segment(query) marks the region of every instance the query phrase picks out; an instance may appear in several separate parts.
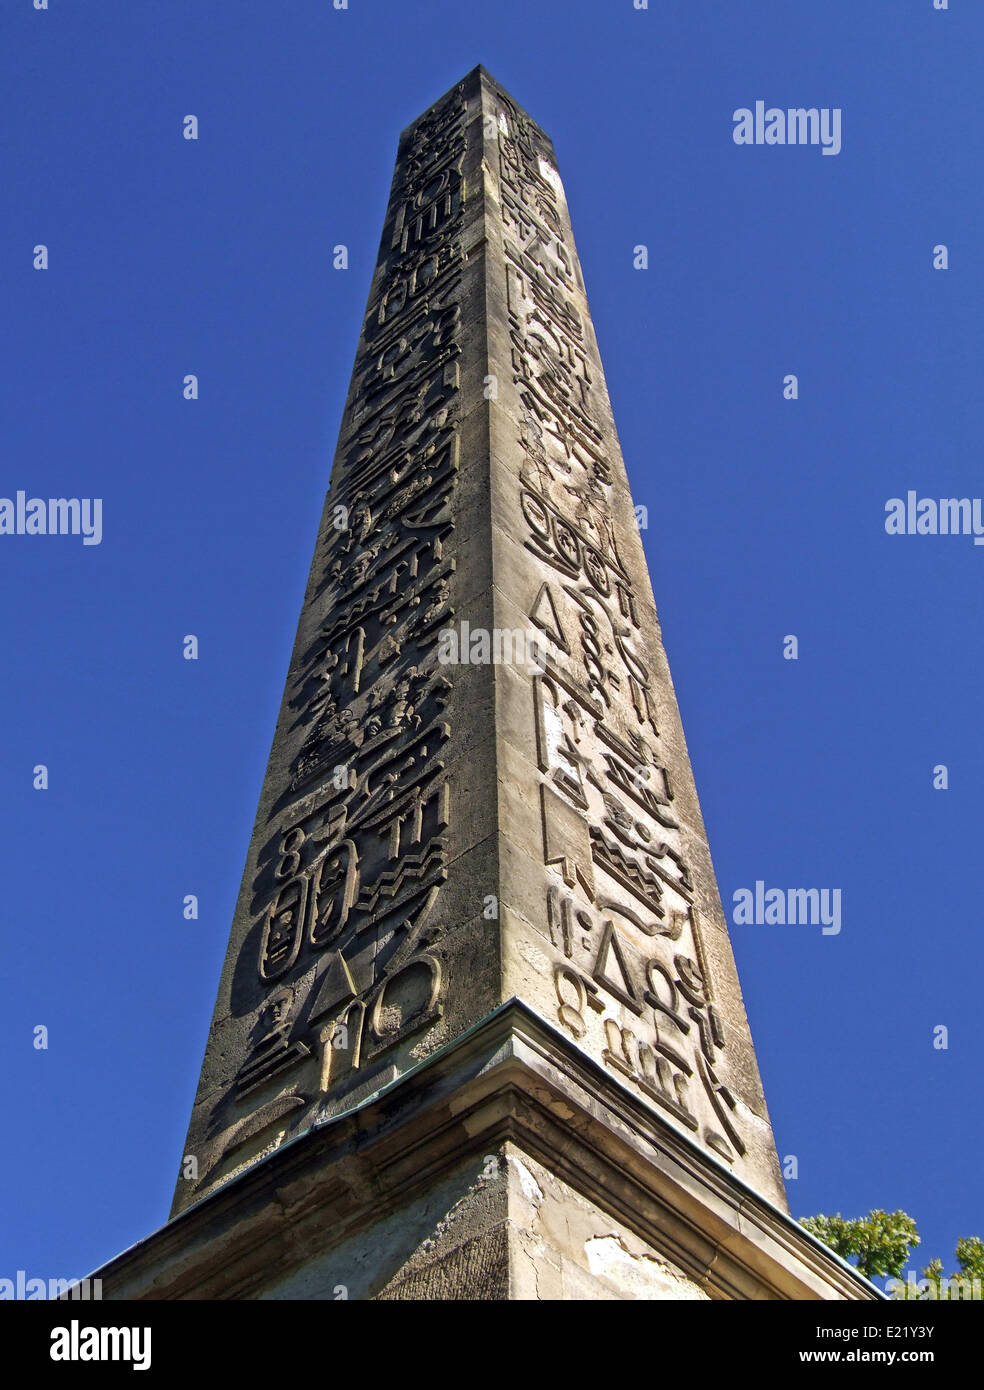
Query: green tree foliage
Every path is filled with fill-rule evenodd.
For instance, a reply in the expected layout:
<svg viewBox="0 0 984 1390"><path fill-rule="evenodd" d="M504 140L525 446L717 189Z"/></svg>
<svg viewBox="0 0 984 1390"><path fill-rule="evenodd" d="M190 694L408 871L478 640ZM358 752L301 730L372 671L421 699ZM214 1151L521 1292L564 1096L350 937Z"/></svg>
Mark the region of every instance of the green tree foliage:
<svg viewBox="0 0 984 1390"><path fill-rule="evenodd" d="M901 1210L891 1213L873 1209L867 1216L855 1219L820 1215L803 1219L800 1224L870 1279L880 1275L890 1275L886 1289L894 1299L904 1301L984 1301L984 1240L978 1237L962 1238L956 1248L957 1272L945 1276L943 1262L934 1258L921 1270L921 1279L900 1279L911 1252L920 1242L915 1221Z"/></svg>
<svg viewBox="0 0 984 1390"><path fill-rule="evenodd" d="M917 1281L897 1282L890 1291L896 1300L909 1301L984 1301L984 1242L978 1236L958 1240L955 1254L958 1267L955 1272L945 1276L943 1261L934 1258L921 1272L921 1279Z"/></svg>
<svg viewBox="0 0 984 1390"><path fill-rule="evenodd" d="M821 1215L802 1219L800 1224L848 1261L855 1263L860 1273L871 1279L878 1275L899 1276L906 1262L911 1249L918 1245L920 1240L914 1220L901 1210L890 1214L880 1210L872 1210L865 1218L845 1219L839 1213L830 1217Z"/></svg>

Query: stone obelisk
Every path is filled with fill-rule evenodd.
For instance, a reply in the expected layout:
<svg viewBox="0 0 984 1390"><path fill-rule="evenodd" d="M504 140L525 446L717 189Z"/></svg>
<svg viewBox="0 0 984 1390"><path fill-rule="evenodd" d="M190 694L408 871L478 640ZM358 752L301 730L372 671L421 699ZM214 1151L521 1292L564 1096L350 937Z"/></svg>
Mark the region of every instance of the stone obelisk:
<svg viewBox="0 0 984 1390"><path fill-rule="evenodd" d="M862 1298L874 1290L789 1219L777 1159L552 143L481 67L404 131L328 492L168 1225L101 1270L107 1298L668 1298Z"/></svg>

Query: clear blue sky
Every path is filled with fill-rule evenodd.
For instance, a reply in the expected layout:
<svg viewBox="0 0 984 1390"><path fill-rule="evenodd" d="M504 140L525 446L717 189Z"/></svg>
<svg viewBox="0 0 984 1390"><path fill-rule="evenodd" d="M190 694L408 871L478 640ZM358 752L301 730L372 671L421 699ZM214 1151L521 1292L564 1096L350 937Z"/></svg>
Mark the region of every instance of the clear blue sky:
<svg viewBox="0 0 984 1390"><path fill-rule="evenodd" d="M982 5L956 0L941 14L929 0L655 0L641 13L627 0L354 0L340 13L326 0L91 0L5 1L0 26L4 122L0 264L4 310L0 495L102 497L104 540L0 536L0 804L4 893L0 1275L79 1276L162 1223L168 1210L372 270L400 129L481 61L554 138L635 500L649 508L647 552L726 911L740 886L841 887L844 929L734 927L734 945L780 1154L799 1157L793 1214L905 1207L925 1235L921 1256L949 1259L958 1236L984 1233L980 1067L983 550L964 538L886 536L888 497L981 495ZM755 103L842 108L843 150L735 146L731 112ZM330 247L349 246L350 270L332 270ZM182 660L184 634L200 637L200 661ZM182 400L184 374L200 376L200 400ZM800 400L782 400L784 374L799 375ZM932 767L949 765L950 790L932 790ZM184 894L200 896L200 920L182 919ZM935 244L950 246L950 270L931 268ZM782 660L784 635L799 636L799 662ZM649 246L649 271L632 269L632 247ZM181 138L187 113L201 121L197 144ZM50 789L33 790L32 767L49 766ZM50 269L32 269L36 244L49 246ZM49 1028L48 1051L33 1048L35 1026ZM939 1024L949 1028L948 1051L932 1047Z"/></svg>

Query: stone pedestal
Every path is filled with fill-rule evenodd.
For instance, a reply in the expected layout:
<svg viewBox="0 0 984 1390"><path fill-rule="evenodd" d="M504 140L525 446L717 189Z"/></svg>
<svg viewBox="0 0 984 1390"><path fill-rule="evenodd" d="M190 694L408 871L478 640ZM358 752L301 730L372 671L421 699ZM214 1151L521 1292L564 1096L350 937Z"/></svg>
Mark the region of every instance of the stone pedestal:
<svg viewBox="0 0 984 1390"><path fill-rule="evenodd" d="M99 1271L107 1299L686 1300L726 1299L860 1300L878 1297L869 1283L659 1114L526 1006L515 999L346 1114L320 1121Z"/></svg>

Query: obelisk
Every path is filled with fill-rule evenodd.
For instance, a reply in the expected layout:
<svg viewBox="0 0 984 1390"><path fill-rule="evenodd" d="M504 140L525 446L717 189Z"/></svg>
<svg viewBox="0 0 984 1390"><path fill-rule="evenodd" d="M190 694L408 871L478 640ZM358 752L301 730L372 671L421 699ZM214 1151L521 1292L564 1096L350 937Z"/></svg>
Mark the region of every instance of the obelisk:
<svg viewBox="0 0 984 1390"><path fill-rule="evenodd" d="M168 1226L102 1270L107 1298L866 1298L871 1288L791 1221L557 166L550 140L481 67L475 69L404 132L317 542Z"/></svg>

